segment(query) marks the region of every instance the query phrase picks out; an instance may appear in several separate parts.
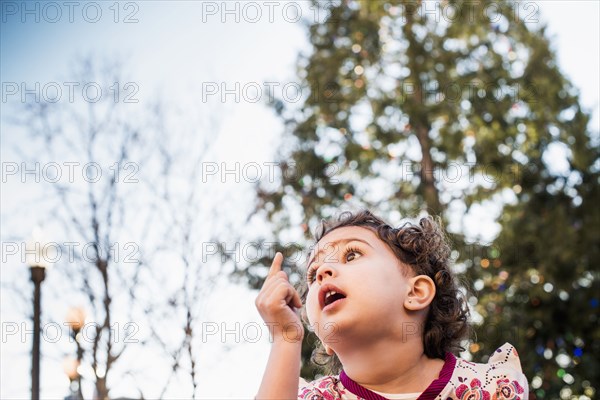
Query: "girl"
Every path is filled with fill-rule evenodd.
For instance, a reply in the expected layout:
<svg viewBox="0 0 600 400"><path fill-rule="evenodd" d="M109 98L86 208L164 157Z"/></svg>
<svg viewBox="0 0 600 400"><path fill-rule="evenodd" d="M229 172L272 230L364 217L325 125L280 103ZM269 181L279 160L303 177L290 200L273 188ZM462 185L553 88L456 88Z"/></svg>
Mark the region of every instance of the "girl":
<svg viewBox="0 0 600 400"><path fill-rule="evenodd" d="M528 386L515 349L506 343L492 355L487 364L477 364L457 358L452 354L461 350L460 343L468 334L468 310L450 271L449 260L450 251L440 227L430 218L422 218L418 225L406 224L399 229L393 228L366 210L355 214L343 213L337 221L323 223L316 237L316 245L308 260L306 283L301 296L289 283L286 273L281 270L283 256L277 252L265 283L256 300L256 305L262 318L271 330L272 348L257 399L364 399L373 400L396 399L476 399L491 400L528 398ZM299 378L301 349L304 328L294 308L302 309L302 317L315 332L322 344L315 354L316 361L327 366L330 375L309 383Z"/></svg>

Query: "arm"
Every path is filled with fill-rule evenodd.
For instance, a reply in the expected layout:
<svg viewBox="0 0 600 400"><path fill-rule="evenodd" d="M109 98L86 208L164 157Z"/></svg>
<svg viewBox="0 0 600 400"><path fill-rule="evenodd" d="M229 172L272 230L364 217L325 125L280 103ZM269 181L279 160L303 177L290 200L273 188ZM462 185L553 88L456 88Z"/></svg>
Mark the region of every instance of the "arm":
<svg viewBox="0 0 600 400"><path fill-rule="evenodd" d="M296 399L298 395L300 370L301 352L302 340L292 343L285 340L275 340L272 345L268 362L256 399Z"/></svg>
<svg viewBox="0 0 600 400"><path fill-rule="evenodd" d="M290 399L296 399L298 395L302 341L304 334L304 329L300 320L294 309L302 306L299 295L289 282L287 275L281 268L283 257L281 253L277 253L272 263L271 268L263 286L255 302L257 308L262 318L270 328L272 340L271 350L267 366L256 399L275 399L279 400Z"/></svg>

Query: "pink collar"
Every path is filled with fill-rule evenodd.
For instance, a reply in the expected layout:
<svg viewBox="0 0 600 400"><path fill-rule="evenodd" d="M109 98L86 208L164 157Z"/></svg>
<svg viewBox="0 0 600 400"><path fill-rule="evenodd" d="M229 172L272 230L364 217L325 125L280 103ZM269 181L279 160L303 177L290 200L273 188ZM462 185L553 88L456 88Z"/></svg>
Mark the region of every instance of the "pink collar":
<svg viewBox="0 0 600 400"><path fill-rule="evenodd" d="M456 357L452 354L447 352L445 356L445 362L441 370L438 378L431 383L419 397L417 400L434 400L450 380L456 363ZM368 400L387 400L387 399L378 394L373 392L357 383L347 376L343 369L340 374L340 380L344 386L346 388L352 393L361 398Z"/></svg>

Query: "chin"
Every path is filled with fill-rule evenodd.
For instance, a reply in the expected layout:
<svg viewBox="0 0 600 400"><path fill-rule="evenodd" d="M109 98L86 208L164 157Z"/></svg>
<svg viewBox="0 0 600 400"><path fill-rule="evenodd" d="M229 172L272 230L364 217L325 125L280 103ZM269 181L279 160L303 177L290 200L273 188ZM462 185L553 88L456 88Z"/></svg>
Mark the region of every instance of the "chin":
<svg viewBox="0 0 600 400"><path fill-rule="evenodd" d="M328 343L335 343L352 334L359 325L366 326L351 315L342 315L342 313L337 313L334 315L322 316L316 324L319 329L318 335L321 341Z"/></svg>

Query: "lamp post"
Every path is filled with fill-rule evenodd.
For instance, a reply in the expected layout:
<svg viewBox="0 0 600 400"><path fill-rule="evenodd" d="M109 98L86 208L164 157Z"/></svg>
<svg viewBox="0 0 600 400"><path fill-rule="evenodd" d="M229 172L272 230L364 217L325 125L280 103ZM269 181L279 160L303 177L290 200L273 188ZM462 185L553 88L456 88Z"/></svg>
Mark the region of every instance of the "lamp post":
<svg viewBox="0 0 600 400"><path fill-rule="evenodd" d="M32 400L35 400L39 399L39 388L40 366L41 317L41 283L45 277L45 268L40 266L30 266L31 275L31 279L34 284L34 294L33 321L34 327L33 336L32 359Z"/></svg>
<svg viewBox="0 0 600 400"><path fill-rule="evenodd" d="M46 269L49 265L47 258L47 246L40 240L41 234L41 229L37 228L33 230L32 240L25 244L25 259L30 268L30 278L34 285L33 308L33 323L34 327L33 334L32 357L32 400L38 400L40 391L40 352L41 330L41 282L45 279Z"/></svg>
<svg viewBox="0 0 600 400"><path fill-rule="evenodd" d="M69 377L71 384L73 398L79 400L83 399L81 384L81 375L78 369L83 358L83 348L81 344L81 335L80 333L85 323L86 314L84 309L80 307L73 307L69 309L66 319L67 323L71 329L71 335L76 344L77 350L76 366L73 373L71 369L68 373L65 367L65 371ZM76 386L76 390L73 390L73 386Z"/></svg>

